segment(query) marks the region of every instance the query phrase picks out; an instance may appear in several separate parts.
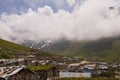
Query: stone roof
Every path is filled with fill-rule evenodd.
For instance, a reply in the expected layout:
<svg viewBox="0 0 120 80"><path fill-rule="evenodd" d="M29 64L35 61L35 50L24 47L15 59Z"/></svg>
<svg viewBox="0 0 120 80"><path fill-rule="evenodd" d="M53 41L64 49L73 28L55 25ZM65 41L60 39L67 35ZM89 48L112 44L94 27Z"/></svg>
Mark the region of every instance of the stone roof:
<svg viewBox="0 0 120 80"><path fill-rule="evenodd" d="M8 67L0 67L1 72L0 73L0 78L2 78L6 79L12 75L16 74L17 73L25 67L27 66L10 66Z"/></svg>

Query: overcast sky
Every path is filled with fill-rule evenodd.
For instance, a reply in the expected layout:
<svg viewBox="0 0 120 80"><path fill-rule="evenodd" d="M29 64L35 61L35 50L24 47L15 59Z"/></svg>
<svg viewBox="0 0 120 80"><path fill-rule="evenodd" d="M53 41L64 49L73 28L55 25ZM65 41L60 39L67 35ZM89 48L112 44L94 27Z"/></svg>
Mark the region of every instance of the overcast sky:
<svg viewBox="0 0 120 80"><path fill-rule="evenodd" d="M15 42L19 42L19 43L25 40L35 40L40 41L38 40L53 39L59 39L64 37L70 40L79 40L77 41L86 40L93 40L105 37L117 36L120 35L120 1L118 0L0 0L0 38L1 38Z"/></svg>

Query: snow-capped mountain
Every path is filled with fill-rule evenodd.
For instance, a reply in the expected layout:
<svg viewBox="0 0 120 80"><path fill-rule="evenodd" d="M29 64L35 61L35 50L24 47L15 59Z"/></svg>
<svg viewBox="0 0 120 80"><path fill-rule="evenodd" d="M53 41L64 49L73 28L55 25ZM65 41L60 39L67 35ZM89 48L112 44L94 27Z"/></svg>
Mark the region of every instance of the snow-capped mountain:
<svg viewBox="0 0 120 80"><path fill-rule="evenodd" d="M50 40L39 41L35 41L29 40L24 41L22 44L31 48L35 48L42 49L49 46L49 45L53 43L52 39L48 39Z"/></svg>
<svg viewBox="0 0 120 80"><path fill-rule="evenodd" d="M89 58L93 60L103 60L112 61L110 60L115 61L120 61L119 54L120 56L120 36L116 37L106 38L97 39L99 40L89 41L84 41L80 42L67 40L67 39L51 40L52 39L41 41L27 41L22 44L30 47L33 48L35 48L39 49L50 52L51 53L61 54L69 56L72 56L84 58Z"/></svg>
<svg viewBox="0 0 120 80"><path fill-rule="evenodd" d="M28 40L23 43L22 44L31 48L35 48L47 51L58 53L64 51L69 48L72 47L72 43L68 40L64 39L57 40L49 39L48 40L38 41L34 41Z"/></svg>

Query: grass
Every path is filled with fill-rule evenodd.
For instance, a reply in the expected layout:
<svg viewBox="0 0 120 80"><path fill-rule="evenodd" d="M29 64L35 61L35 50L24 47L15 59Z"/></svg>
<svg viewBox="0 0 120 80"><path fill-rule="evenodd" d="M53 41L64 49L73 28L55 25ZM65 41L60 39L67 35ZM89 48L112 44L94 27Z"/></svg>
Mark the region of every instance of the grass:
<svg viewBox="0 0 120 80"><path fill-rule="evenodd" d="M28 66L29 69L33 71L44 70L48 70L54 66L51 65L43 65L39 66Z"/></svg>
<svg viewBox="0 0 120 80"><path fill-rule="evenodd" d="M32 48L27 47L17 44L11 42L1 39L0 40L0 59L16 58L21 56L19 55L30 54L34 52L36 52L36 55L38 58L42 56L43 57L50 57L54 56L46 52L44 52L40 50L34 49L30 49Z"/></svg>
<svg viewBox="0 0 120 80"><path fill-rule="evenodd" d="M105 38L97 40L85 42L81 43L83 42L79 42L73 43L71 41L72 47L70 48L66 48L66 50L64 51L62 51L63 56L64 55L77 57L81 58L85 58L89 60L96 61L100 61L113 62L120 63L120 57L119 59L120 53L120 37L115 37L113 38Z"/></svg>
<svg viewBox="0 0 120 80"><path fill-rule="evenodd" d="M14 56L11 54L24 53L30 52L31 49L27 47L22 46L11 42L0 39L0 58L12 58Z"/></svg>

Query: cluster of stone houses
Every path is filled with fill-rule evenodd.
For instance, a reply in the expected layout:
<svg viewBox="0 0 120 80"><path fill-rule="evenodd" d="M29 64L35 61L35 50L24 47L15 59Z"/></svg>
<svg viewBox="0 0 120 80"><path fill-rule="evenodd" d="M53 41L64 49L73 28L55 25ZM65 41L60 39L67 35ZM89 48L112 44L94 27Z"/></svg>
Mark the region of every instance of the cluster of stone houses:
<svg viewBox="0 0 120 80"><path fill-rule="evenodd" d="M49 60L51 59L45 59L47 58L41 59L35 59L37 58L33 55L29 55L24 58L14 59L0 59L0 80L46 80L50 78L57 77L59 76L59 72L57 68L54 66L53 66L46 70L40 69L36 71L34 71L28 68L28 66L36 66L49 65L52 61Z"/></svg>
<svg viewBox="0 0 120 80"><path fill-rule="evenodd" d="M111 77L120 79L120 64L112 64L104 62L90 62L83 60L77 59L70 57L63 57L59 56L54 58L44 58L42 57L38 59L36 59L35 55L28 55L28 56L24 58L14 59L0 59L0 80L32 80L45 80L54 78L73 77ZM54 65L53 66L46 70L40 69L36 71L29 69L28 66L37 66L48 65L50 64ZM24 65L26 66L23 66Z"/></svg>
<svg viewBox="0 0 120 80"><path fill-rule="evenodd" d="M0 67L0 78L4 80L17 80L21 79L22 80L22 79L27 80L31 80L29 79L33 80L32 79L36 80L40 80L37 78L39 78L38 74L34 72L33 72L25 67L26 66L9 66L5 67Z"/></svg>
<svg viewBox="0 0 120 80"><path fill-rule="evenodd" d="M0 80L44 80L51 79L55 77L58 77L59 75L59 73L57 69L55 68L57 67L51 67L50 69L46 70L41 70L33 71L31 70L25 66L8 66L6 67L0 67Z"/></svg>
<svg viewBox="0 0 120 80"><path fill-rule="evenodd" d="M107 77L120 78L120 65L118 64L114 64L116 65L111 64L111 65L104 62L91 62L83 61L79 63L77 63L69 64L67 70L65 71L60 72L60 77Z"/></svg>
<svg viewBox="0 0 120 80"><path fill-rule="evenodd" d="M18 79L25 80L44 80L51 79L57 77L59 77L59 70L64 69L68 68L67 67L66 65L70 63L72 63L77 62L72 58L66 57L62 57L50 58L52 59L48 58L42 58L42 57L38 59L36 59L35 55L27 55L26 57L15 59L0 59L0 80L20 80ZM31 65L34 66L49 65L49 64L53 64L54 66L49 69L45 70L41 70L33 71L26 67ZM26 66L23 66L24 65Z"/></svg>
<svg viewBox="0 0 120 80"><path fill-rule="evenodd" d="M4 66L17 65L15 66L20 65L24 65L26 63L23 61L26 61L22 58L18 58L20 59L0 59L0 66Z"/></svg>

